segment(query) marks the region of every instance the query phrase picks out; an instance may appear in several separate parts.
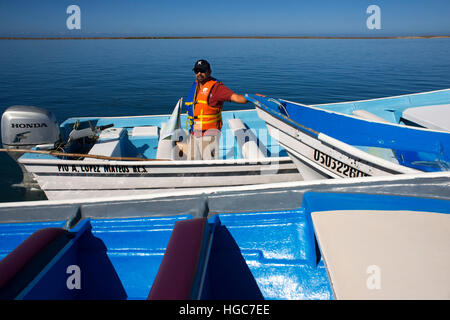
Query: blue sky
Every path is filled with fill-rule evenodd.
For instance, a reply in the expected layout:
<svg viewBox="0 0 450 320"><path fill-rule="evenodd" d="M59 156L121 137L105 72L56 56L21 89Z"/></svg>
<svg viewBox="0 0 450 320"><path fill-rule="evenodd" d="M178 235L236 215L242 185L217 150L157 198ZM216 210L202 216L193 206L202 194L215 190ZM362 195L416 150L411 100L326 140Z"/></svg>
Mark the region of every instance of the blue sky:
<svg viewBox="0 0 450 320"><path fill-rule="evenodd" d="M113 35L164 36L242 36L246 35L291 36L361 36L450 35L450 0L228 0L224 1L172 0L40 0L0 0L0 36L49 35L79 36ZM70 4L77 4L81 10L81 30L67 30L66 21L69 16L65 11ZM381 10L381 29L369 30L366 25L366 21L370 15L365 12L369 5L378 5Z"/></svg>

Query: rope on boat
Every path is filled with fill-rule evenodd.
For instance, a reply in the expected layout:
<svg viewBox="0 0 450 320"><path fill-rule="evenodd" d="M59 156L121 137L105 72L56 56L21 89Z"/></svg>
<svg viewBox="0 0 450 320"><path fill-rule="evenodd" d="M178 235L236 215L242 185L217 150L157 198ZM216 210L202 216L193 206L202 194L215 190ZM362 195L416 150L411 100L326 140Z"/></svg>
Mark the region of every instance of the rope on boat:
<svg viewBox="0 0 450 320"><path fill-rule="evenodd" d="M99 155L84 154L76 153L67 153L49 150L41 150L19 149L0 149L0 152L27 153L46 154L54 156L58 156L72 158L91 158L107 160L128 161L172 161L169 159L149 159L145 158L125 157L115 157Z"/></svg>

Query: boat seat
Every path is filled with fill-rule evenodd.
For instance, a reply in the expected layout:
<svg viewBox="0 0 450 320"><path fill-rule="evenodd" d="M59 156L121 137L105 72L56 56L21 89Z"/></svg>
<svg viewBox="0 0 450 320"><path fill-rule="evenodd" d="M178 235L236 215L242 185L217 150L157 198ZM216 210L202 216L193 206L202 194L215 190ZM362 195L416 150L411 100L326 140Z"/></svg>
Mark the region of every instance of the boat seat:
<svg viewBox="0 0 450 320"><path fill-rule="evenodd" d="M124 128L111 128L105 130L101 132L97 141L91 149L88 154L93 155L97 155L115 157L119 157L123 154L121 153L120 140L124 135L126 131ZM85 161L98 161L98 159L86 158Z"/></svg>
<svg viewBox="0 0 450 320"><path fill-rule="evenodd" d="M169 159L174 160L175 156L176 155L174 153L179 151L179 148L175 146L171 138L161 139L161 136L158 143L158 144L156 156L157 159ZM187 158L186 154L182 154L182 156L178 155L177 154L176 157L177 160L186 160ZM188 134L184 132L178 132L186 137L188 136ZM163 123L162 126L161 131L163 131L165 126L168 123Z"/></svg>
<svg viewBox="0 0 450 320"><path fill-rule="evenodd" d="M365 110L359 109L355 110L352 111L353 115L357 116L363 119L368 120L380 122L385 123L390 123L390 122L372 113Z"/></svg>
<svg viewBox="0 0 450 320"><path fill-rule="evenodd" d="M176 222L159 269L148 296L148 300L180 300L197 299L200 282L204 268L204 263L207 254L206 250L209 239L209 230L208 223L206 218L197 218Z"/></svg>
<svg viewBox="0 0 450 320"><path fill-rule="evenodd" d="M69 242L72 237L71 233L61 228L57 228L51 227L38 230L32 234L4 258L0 262L0 299L14 299L42 270L65 245Z"/></svg>
<svg viewBox="0 0 450 320"><path fill-rule="evenodd" d="M336 210L332 211L318 211L310 213L319 245L325 261L336 298L348 300L361 299L403 299L407 300L448 299L450 279L448 275L450 254L450 218L449 214L430 212L375 210Z"/></svg>
<svg viewBox="0 0 450 320"><path fill-rule="evenodd" d="M450 104L440 104L442 105L437 105L417 107L409 108L403 111L402 118L406 120L417 124L428 129L446 131L450 131Z"/></svg>
<svg viewBox="0 0 450 320"><path fill-rule="evenodd" d="M170 139L159 139L158 144L156 156L157 159L172 159L172 140ZM163 131L165 126L167 123L162 123L161 130L162 131Z"/></svg>
<svg viewBox="0 0 450 320"><path fill-rule="evenodd" d="M143 126L139 127L134 127L131 133L131 136L134 137L155 137L153 136L159 137L160 128L157 126Z"/></svg>
<svg viewBox="0 0 450 320"><path fill-rule="evenodd" d="M248 129L241 119L236 118L234 119L229 119L228 123L235 137L242 152L243 158L248 159L261 159L267 157L263 154L267 154L267 150L265 146L259 140L259 147L258 144L258 139L251 129Z"/></svg>

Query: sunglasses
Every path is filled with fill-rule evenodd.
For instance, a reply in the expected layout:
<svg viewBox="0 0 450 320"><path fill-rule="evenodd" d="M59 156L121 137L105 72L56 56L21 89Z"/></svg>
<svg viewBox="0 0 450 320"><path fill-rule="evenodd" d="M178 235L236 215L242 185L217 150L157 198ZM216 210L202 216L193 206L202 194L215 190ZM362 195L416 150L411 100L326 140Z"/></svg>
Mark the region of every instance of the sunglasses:
<svg viewBox="0 0 450 320"><path fill-rule="evenodd" d="M193 70L195 74L200 73L206 73L210 70L199 69L195 69Z"/></svg>

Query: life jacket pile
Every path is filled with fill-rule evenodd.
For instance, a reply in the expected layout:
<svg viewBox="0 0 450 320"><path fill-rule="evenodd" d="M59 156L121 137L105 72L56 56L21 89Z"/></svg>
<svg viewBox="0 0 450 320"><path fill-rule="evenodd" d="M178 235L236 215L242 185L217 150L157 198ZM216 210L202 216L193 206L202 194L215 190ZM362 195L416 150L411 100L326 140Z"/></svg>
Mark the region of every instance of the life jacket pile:
<svg viewBox="0 0 450 320"><path fill-rule="evenodd" d="M187 111L187 126L190 132L199 131L203 132L207 130L214 129L220 130L222 127L221 108L210 106L208 100L212 89L219 81L212 79L205 83L201 91L197 89L199 88L196 80L192 85L185 102L185 107Z"/></svg>

